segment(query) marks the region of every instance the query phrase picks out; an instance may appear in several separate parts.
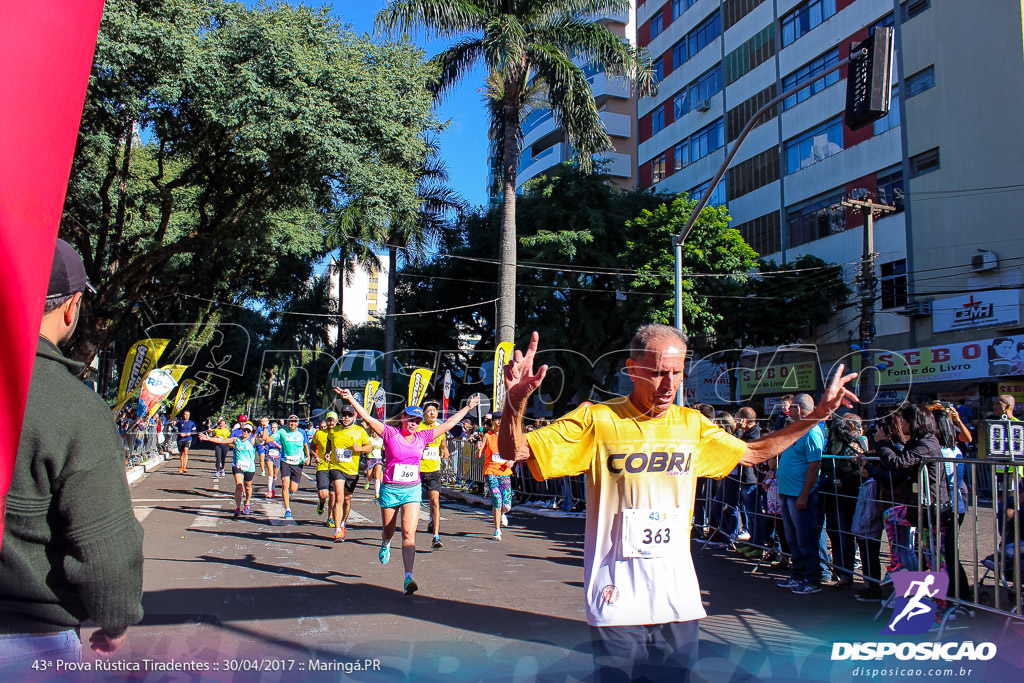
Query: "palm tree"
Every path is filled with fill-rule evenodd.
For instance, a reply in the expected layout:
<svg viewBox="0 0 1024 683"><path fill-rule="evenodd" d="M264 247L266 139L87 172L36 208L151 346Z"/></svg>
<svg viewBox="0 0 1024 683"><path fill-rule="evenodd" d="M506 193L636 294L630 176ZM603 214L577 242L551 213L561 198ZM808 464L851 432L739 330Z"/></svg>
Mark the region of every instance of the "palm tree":
<svg viewBox="0 0 1024 683"><path fill-rule="evenodd" d="M428 157L418 172L417 192L421 202L419 210L413 214L394 214L387 234L382 241L388 252L388 283L385 326L385 360L383 378L383 385L387 394L392 392L393 357L395 337L395 287L400 250L406 262L414 261L421 257L424 251L436 246L446 225L446 220L450 213L464 211L466 207L464 200L446 184L448 177L445 166L437 158L438 149L432 140L428 145Z"/></svg>
<svg viewBox="0 0 1024 683"><path fill-rule="evenodd" d="M432 59L439 71L432 88L438 97L449 91L473 66L482 62L490 75L491 90L501 95L501 107L491 107L491 129L502 134L496 145L501 154L502 198L503 206L500 255L500 297L496 341L512 341L515 324L516 230L516 185L521 137L521 115L532 82L538 81L547 86L549 104L558 116L580 167L590 170L593 155L612 146L601 121L584 71L573 59L600 67L611 75L630 78L642 93L653 88L653 76L647 51L635 48L592 17L629 10L629 0L395 0L376 17L376 30L404 34L420 25L456 43Z"/></svg>

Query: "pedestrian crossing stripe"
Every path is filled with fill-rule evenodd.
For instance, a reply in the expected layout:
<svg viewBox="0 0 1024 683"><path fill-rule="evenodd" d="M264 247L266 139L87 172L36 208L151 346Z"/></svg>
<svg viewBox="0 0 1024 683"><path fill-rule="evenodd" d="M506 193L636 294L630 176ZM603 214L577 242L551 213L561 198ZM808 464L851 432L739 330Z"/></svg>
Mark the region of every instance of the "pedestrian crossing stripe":
<svg viewBox="0 0 1024 683"><path fill-rule="evenodd" d="M147 518L154 508L150 506L141 506L133 508L133 512L138 522L141 523Z"/></svg>
<svg viewBox="0 0 1024 683"><path fill-rule="evenodd" d="M222 511L222 505L204 505L199 508L199 512L195 518L189 526L189 528L212 528L217 526L221 518L221 516L214 513Z"/></svg>

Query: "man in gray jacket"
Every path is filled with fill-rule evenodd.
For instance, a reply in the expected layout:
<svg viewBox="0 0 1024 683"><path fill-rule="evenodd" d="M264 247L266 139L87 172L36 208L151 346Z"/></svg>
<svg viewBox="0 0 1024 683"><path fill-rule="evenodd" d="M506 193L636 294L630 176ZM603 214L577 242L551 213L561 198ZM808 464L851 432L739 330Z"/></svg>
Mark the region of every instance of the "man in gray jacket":
<svg viewBox="0 0 1024 683"><path fill-rule="evenodd" d="M32 377L7 506L5 527L0 555L0 680L24 679L34 659L81 661L80 626L87 619L101 627L90 636L91 647L101 656L109 656L125 644L128 627L142 618L142 528L133 515L118 434L110 410L100 398L77 378L84 367L64 357L57 346L70 340L77 324L84 291L91 290L81 258L67 242L57 240Z"/></svg>

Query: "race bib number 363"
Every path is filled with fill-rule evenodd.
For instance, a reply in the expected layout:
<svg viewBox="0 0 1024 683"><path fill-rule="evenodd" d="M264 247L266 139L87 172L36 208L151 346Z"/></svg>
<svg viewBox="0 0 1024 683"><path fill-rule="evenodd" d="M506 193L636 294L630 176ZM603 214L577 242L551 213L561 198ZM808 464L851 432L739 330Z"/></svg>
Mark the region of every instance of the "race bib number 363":
<svg viewBox="0 0 1024 683"><path fill-rule="evenodd" d="M426 447L424 450L422 459L436 461L440 459L439 454L440 447L436 446Z"/></svg>
<svg viewBox="0 0 1024 683"><path fill-rule="evenodd" d="M673 555L686 544L685 533L685 517L679 509L656 510L652 509L625 509L623 513L622 538L622 553L624 558L655 558Z"/></svg>

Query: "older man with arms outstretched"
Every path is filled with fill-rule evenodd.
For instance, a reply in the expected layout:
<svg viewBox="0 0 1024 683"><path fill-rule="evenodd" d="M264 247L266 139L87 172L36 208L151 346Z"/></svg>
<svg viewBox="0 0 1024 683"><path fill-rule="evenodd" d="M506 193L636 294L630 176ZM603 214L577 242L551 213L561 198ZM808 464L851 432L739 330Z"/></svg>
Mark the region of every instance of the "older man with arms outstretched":
<svg viewBox="0 0 1024 683"><path fill-rule="evenodd" d="M691 556L689 534L697 477L725 477L737 464L754 465L777 455L839 406L857 398L844 387L856 374L841 376L842 366L832 379L819 406L808 418L748 444L736 439L697 412L674 404L683 376L687 339L681 332L665 325L647 325L639 329L632 341L625 369L634 382L631 395L579 408L546 427L524 435L521 424L528 399L542 382L548 367L532 368L539 338L534 332L525 354L518 350L504 371L507 394L504 419L499 432L499 451L526 462L535 478L543 479L587 473L587 509L584 551L584 585L587 619L591 627L596 667L602 680L670 677L674 680L687 680L697 661L698 620L706 616Z"/></svg>

